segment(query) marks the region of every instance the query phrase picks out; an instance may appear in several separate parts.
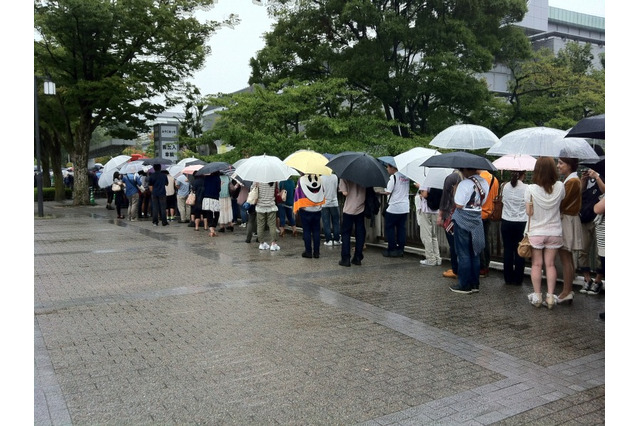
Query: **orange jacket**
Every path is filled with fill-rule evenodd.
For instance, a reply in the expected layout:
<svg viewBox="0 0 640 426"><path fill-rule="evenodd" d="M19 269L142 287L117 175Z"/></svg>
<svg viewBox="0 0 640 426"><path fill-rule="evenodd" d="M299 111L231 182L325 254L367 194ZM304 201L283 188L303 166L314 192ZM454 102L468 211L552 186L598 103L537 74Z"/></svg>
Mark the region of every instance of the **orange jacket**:
<svg viewBox="0 0 640 426"><path fill-rule="evenodd" d="M500 182L497 178L488 171L485 170L480 172L480 176L484 178L490 186L488 193L486 196L487 199L482 208L482 220L488 219L493 210L494 206L494 199L497 195L499 191Z"/></svg>

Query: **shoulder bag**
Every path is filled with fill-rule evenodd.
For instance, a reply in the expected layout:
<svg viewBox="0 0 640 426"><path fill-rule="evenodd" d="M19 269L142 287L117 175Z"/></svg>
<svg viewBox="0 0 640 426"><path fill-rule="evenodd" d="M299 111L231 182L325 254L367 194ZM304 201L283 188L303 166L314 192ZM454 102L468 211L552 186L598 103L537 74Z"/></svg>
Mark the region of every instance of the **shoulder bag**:
<svg viewBox="0 0 640 426"><path fill-rule="evenodd" d="M196 197L196 195L194 191L191 191L187 197L185 202L186 204L191 206L195 205Z"/></svg>
<svg viewBox="0 0 640 426"><path fill-rule="evenodd" d="M530 221L531 217L529 215L527 226L527 230L522 240L519 242L517 250L518 255L523 258L532 258L532 248L530 243L528 234L530 227ZM531 199L532 202L532 196Z"/></svg>
<svg viewBox="0 0 640 426"><path fill-rule="evenodd" d="M499 191L493 201L493 209L488 218L492 221L500 221L501 219L503 207L502 194L504 183L499 186Z"/></svg>

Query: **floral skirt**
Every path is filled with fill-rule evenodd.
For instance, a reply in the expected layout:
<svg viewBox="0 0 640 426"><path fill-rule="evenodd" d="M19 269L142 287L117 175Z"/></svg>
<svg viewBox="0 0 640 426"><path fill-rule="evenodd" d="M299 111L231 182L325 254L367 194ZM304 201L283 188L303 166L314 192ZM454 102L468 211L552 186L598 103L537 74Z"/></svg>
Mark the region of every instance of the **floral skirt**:
<svg viewBox="0 0 640 426"><path fill-rule="evenodd" d="M220 203L218 199L208 198L203 198L202 205L202 210L208 210L214 212L219 212L220 210Z"/></svg>

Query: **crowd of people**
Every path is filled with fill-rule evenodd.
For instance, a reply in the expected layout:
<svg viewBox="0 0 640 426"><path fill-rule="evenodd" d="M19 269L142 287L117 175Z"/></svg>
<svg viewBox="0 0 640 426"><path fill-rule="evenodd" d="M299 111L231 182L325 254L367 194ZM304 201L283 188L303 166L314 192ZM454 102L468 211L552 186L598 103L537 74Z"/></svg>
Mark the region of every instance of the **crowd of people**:
<svg viewBox="0 0 640 426"><path fill-rule="evenodd" d="M505 285L523 285L525 277L525 259L518 254L518 244L527 233L532 248L531 277L533 291L527 297L534 307L571 304L576 293L572 290L577 267L585 281L580 293L595 295L602 291L604 279L604 172L587 167L578 176L578 159L560 156L557 160L543 156L536 161L530 184L525 183L527 174L525 170L511 171L510 180L501 183L495 175L485 170L460 168L446 177L441 188L429 187L426 182L414 182L416 219L425 253L419 264L431 267L443 264L436 229L444 228L452 266L442 274L457 281L449 287L453 293L470 294L480 292L480 279L489 275L490 256L488 232L496 198L500 199L502 207L499 217L503 254L503 276ZM388 247L381 254L386 257L403 257L406 243L406 229L410 208L410 179L398 172L394 164L386 164L390 176L386 187L376 194L373 190L334 175L301 175L296 184L293 179L276 182L249 182L232 178L221 172L204 175L179 175L175 178L155 164L151 173L113 174L114 185L120 187L108 199L107 209L115 201L117 218L133 221L150 216L153 226L166 225L175 220L177 211L180 223L187 223L197 231L204 228L212 238L240 227L245 230L247 243L256 242L260 250L279 251L278 239L284 237L287 223L295 237L299 223L303 226L304 258L319 258L322 237L326 246L341 246L340 266L362 265L366 234L365 217L371 217L371 199L381 195L387 197L383 231ZM562 287L556 295L556 257L562 265ZM592 276L591 255L594 244L597 248L595 277ZM543 274L546 278L546 296L542 290ZM596 151L603 157L602 149L598 145ZM343 200L340 213L339 194ZM578 264L573 263L577 254Z"/></svg>

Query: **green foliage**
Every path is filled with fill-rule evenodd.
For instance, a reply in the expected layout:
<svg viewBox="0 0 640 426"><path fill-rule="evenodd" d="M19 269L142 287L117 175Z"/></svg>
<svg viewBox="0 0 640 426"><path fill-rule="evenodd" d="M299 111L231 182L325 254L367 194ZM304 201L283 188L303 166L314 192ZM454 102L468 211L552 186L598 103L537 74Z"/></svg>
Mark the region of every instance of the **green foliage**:
<svg viewBox="0 0 640 426"><path fill-rule="evenodd" d="M43 197L43 201L62 201L56 198L56 188L52 187L43 187L42 190ZM72 199L72 192L70 188L64 188L64 199ZM37 188L34 188L34 202L38 202L38 193Z"/></svg>

